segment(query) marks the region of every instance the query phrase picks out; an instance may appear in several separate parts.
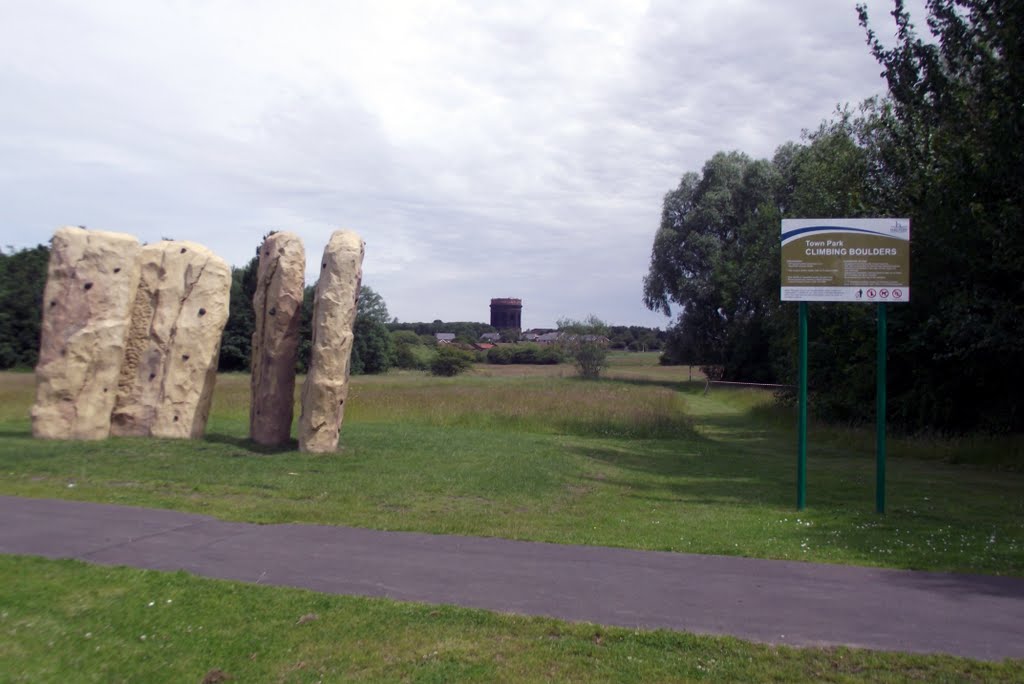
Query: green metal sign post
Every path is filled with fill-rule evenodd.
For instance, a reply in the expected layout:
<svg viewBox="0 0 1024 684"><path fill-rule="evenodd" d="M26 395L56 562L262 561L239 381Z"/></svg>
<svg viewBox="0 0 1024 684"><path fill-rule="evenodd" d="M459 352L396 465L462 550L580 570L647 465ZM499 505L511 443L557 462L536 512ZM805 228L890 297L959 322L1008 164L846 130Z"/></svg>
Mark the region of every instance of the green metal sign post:
<svg viewBox="0 0 1024 684"><path fill-rule="evenodd" d="M879 302L877 310L876 409L876 513L885 514L886 476L886 385L887 329L886 306L885 302Z"/></svg>
<svg viewBox="0 0 1024 684"><path fill-rule="evenodd" d="M883 515L886 505L886 414L887 302L908 303L910 299L910 220L905 218L827 219L783 219L781 236L781 300L799 302L797 511L806 508L808 394L808 302L877 303L876 420L876 512Z"/></svg>
<svg viewBox="0 0 1024 684"><path fill-rule="evenodd" d="M804 510L806 503L807 428L807 407L808 401L807 394L808 316L807 303L802 301L798 303L799 313L799 338L798 405L798 452L797 475L797 510Z"/></svg>

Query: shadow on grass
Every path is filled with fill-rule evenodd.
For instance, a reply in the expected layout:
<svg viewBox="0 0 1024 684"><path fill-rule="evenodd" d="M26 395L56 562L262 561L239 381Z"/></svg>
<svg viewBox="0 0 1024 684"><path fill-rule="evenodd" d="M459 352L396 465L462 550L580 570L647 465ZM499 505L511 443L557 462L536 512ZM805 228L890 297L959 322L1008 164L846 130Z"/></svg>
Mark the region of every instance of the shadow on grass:
<svg viewBox="0 0 1024 684"><path fill-rule="evenodd" d="M207 433L204 438L205 442L227 445L251 454L270 455L298 451L298 443L297 439L289 439L285 445L265 445L259 444L250 439L221 433Z"/></svg>
<svg viewBox="0 0 1024 684"><path fill-rule="evenodd" d="M585 458L625 471L622 477L606 476L588 476L588 480L605 487L612 486L621 490L624 496L641 499L692 504L748 506L755 507L783 507L791 500L788 474L776 463L754 463L745 455L724 455L719 453L710 440L698 436L681 445L678 451L667 449L656 451L642 448L636 451L588 446L569 447L571 451ZM628 471L637 473L638 477L629 477Z"/></svg>

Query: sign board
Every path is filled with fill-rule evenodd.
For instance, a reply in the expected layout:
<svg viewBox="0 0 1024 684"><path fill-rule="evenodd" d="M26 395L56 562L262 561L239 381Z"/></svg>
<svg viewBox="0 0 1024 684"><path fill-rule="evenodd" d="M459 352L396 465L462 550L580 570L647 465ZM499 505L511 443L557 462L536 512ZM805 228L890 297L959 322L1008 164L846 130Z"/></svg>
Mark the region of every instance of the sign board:
<svg viewBox="0 0 1024 684"><path fill-rule="evenodd" d="M903 218L876 218L872 219L786 219L782 220L781 247L782 258L781 301L884 302L910 302L910 220Z"/></svg>

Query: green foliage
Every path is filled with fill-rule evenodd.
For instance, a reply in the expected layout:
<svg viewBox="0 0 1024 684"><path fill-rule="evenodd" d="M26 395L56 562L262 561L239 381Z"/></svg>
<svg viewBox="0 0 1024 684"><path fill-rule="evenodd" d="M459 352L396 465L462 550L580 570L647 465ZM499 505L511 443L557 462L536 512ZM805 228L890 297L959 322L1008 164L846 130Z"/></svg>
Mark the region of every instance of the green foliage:
<svg viewBox="0 0 1024 684"><path fill-rule="evenodd" d="M722 364L726 380L774 381L776 374L770 335L778 315L780 197L784 180L776 165L766 160L754 161L742 153L717 153L705 164L701 174L686 173L677 188L664 198L661 224L654 241L649 272L644 281L644 300L648 307L670 315L672 303L682 310L675 327L686 334L676 334L669 350L680 362Z"/></svg>
<svg viewBox="0 0 1024 684"><path fill-rule="evenodd" d="M656 351L661 349L668 337L668 333L657 328L650 328L639 326L609 326L610 349L620 349L632 351Z"/></svg>
<svg viewBox="0 0 1024 684"><path fill-rule="evenodd" d="M503 344L487 350L486 357L487 363L502 365L517 364L533 364L538 365L557 364L563 362L563 357L559 348L554 345L541 345L533 343L518 343L513 345Z"/></svg>
<svg viewBox="0 0 1024 684"><path fill-rule="evenodd" d="M360 287L357 308L357 317L364 320L373 321L382 325L386 325L390 319L388 310L385 302L381 295L375 291L369 286L364 284Z"/></svg>
<svg viewBox="0 0 1024 684"><path fill-rule="evenodd" d="M392 339L396 346L406 345L415 346L422 345L423 341L419 335L412 331L408 330L396 330L391 333Z"/></svg>
<svg viewBox="0 0 1024 684"><path fill-rule="evenodd" d="M255 256L242 268L232 268L232 281L230 293L229 313L221 341L219 364L219 371L249 371L251 362L252 338L255 328L255 314L253 306L253 299L257 284L259 257Z"/></svg>
<svg viewBox="0 0 1024 684"><path fill-rule="evenodd" d="M428 367L429 359L433 357L433 353L424 347L423 340L414 332L410 330L397 330L390 333L395 352L395 365L400 368L414 370L424 370Z"/></svg>
<svg viewBox="0 0 1024 684"><path fill-rule="evenodd" d="M699 174L688 173L666 197L644 288L645 304L670 315L672 305L680 312L665 351L665 361L714 366L730 381L795 381L795 307L779 304L778 221L783 217L909 216L912 221L912 303L889 307L889 419L901 428L913 431L1024 431L1024 230L1024 147L1018 143L1024 126L1024 63L1019 39L1024 26L1024 3L977 0L926 0L929 37L920 39L902 0L895 0L896 42L886 47L870 27L866 8L858 8L872 54L884 69L889 97L865 101L856 113L844 108L798 143L782 144L771 161L754 161L739 153L716 153ZM810 305L810 376L813 410L829 419L853 423L874 419L874 309L863 305Z"/></svg>
<svg viewBox="0 0 1024 684"><path fill-rule="evenodd" d="M574 359L580 376L585 379L598 379L602 370L606 366L609 341L607 337L608 327L602 320L591 314L584 320L561 319L556 323L561 334L559 343L570 357Z"/></svg>
<svg viewBox="0 0 1024 684"><path fill-rule="evenodd" d="M892 409L898 419L911 425L958 430L974 428L997 431L1024 430L1024 276L1024 145L1020 144L1024 123L1024 55L1019 37L1024 33L1024 3L981 0L927 0L929 39L919 38L902 1L895 1L896 45L885 47L870 27L865 7L859 8L872 53L883 68L890 99L871 113L872 142L912 217L913 305L897 309L891 319Z"/></svg>
<svg viewBox="0 0 1024 684"><path fill-rule="evenodd" d="M42 301L49 258L49 248L43 244L32 248L8 252L0 252L0 369L17 368L32 368L37 363L42 311Z"/></svg>
<svg viewBox="0 0 1024 684"><path fill-rule="evenodd" d="M356 319L354 325L354 337L351 361L351 374L378 374L387 372L395 363L395 346L387 326L389 315L386 305L382 297L367 285L362 285L360 289Z"/></svg>
<svg viewBox="0 0 1024 684"><path fill-rule="evenodd" d="M472 366L473 360L473 356L467 352L449 345L439 346L436 356L430 364L431 375L449 377L457 375L467 370Z"/></svg>
<svg viewBox="0 0 1024 684"><path fill-rule="evenodd" d="M481 335L486 332L496 332L495 328L487 324L474 322L444 322L439 319L429 323L422 322L416 323L398 323L394 322L387 324L390 331L409 330L421 336L425 341L430 338L429 344L433 344L435 332L455 333L457 339L470 343L478 341Z"/></svg>
<svg viewBox="0 0 1024 684"><path fill-rule="evenodd" d="M395 363L395 351L391 337L385 325L371 318L357 316L354 326L354 337L351 361L351 374L377 374L387 372Z"/></svg>
<svg viewBox="0 0 1024 684"><path fill-rule="evenodd" d="M299 338L296 367L296 373L304 374L308 372L311 355L312 341L312 322L315 294L315 286L308 285L304 287L299 330Z"/></svg>

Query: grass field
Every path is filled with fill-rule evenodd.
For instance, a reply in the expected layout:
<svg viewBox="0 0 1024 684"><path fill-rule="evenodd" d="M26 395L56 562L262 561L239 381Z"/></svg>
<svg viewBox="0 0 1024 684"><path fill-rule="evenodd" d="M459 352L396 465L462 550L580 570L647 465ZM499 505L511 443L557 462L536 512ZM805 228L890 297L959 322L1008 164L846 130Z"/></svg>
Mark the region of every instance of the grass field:
<svg viewBox="0 0 1024 684"><path fill-rule="evenodd" d="M0 493L176 508L244 521L320 523L649 549L998 574L1024 574L1024 473L949 463L1021 448L1010 439L954 444L894 439L890 445L888 515L874 514L873 431L812 428L808 478L808 510L795 513L794 434L790 412L773 406L764 391L713 389L705 396L703 381L686 382L687 369L657 367L652 354L615 356L608 382L577 381L570 366L485 366L470 376L439 380L417 372L354 378L339 453L325 456L261 449L247 441L248 376L221 375L205 441L114 439L86 444L32 440L27 416L32 397L32 375L0 374Z"/></svg>
<svg viewBox="0 0 1024 684"><path fill-rule="evenodd" d="M0 373L0 493L173 508L244 521L319 523L663 550L1024 576L1024 474L1003 467L1020 460L1020 444L1014 439L979 439L956 442L894 438L890 443L888 515L875 515L872 431L812 426L807 511L794 512L794 434L791 410L774 406L761 390L710 389L684 368L658 368L652 355L615 355L608 381L577 381L570 366L484 366L459 378L440 379L409 372L354 378L339 453L322 456L259 448L247 441L249 376L221 375L206 439L197 442L119 438L91 444L32 440L28 418L34 380L30 374ZM221 668L241 681L450 680L761 681L1020 681L1021 661L991 665L950 658L814 649L794 650L661 632L639 633L461 610L338 597L72 563L0 557L0 672L18 672L18 681L198 681L210 668ZM216 637L193 635L189 627L215 630ZM297 626L298 617L313 612L321 619ZM147 603L167 600L158 619Z"/></svg>
<svg viewBox="0 0 1024 684"><path fill-rule="evenodd" d="M738 640L659 631L647 632L497 614L475 610L326 595L303 591L195 578L183 573L163 573L0 556L0 682L216 682L218 673L231 676L234 682L335 682L358 681L467 682L569 681L584 682L802 682L1018 682L1024 679L1024 662L982 663L954 657L909 655L846 649L799 649L752 644Z"/></svg>

